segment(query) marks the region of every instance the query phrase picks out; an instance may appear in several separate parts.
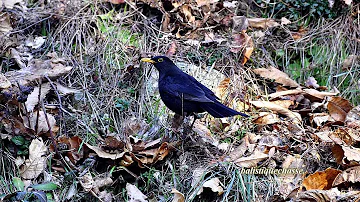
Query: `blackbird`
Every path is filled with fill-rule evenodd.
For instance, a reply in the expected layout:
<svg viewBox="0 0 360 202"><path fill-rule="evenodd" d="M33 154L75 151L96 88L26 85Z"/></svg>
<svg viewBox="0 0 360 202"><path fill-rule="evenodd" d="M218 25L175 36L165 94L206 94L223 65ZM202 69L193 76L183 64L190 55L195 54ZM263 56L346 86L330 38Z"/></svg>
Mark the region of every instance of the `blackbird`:
<svg viewBox="0 0 360 202"><path fill-rule="evenodd" d="M212 91L198 81L193 77L185 73L181 70L166 56L157 56L150 58L142 58L141 61L152 63L159 72L158 88L162 100L167 107L175 113L183 116L192 115L196 118L194 113L199 113L207 111L209 113L214 117L219 118L240 115L245 117L249 117L248 115L234 110L227 107L218 101L219 99Z"/></svg>

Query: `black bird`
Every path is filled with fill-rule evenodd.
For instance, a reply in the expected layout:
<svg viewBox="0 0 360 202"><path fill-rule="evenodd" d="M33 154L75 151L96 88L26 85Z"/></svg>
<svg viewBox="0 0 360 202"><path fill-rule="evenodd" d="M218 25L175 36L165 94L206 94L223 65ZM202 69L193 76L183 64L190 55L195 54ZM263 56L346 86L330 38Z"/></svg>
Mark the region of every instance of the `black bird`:
<svg viewBox="0 0 360 202"><path fill-rule="evenodd" d="M161 98L165 105L171 110L177 114L185 116L190 115L196 115L193 113L200 113L206 111L216 118L228 117L238 115L249 117L249 116L243 113L239 112L227 107L218 101L219 99L212 91L198 81L193 77L185 73L181 70L166 56L156 56L151 58L142 58L140 61L152 63L159 72L159 76L158 85Z"/></svg>

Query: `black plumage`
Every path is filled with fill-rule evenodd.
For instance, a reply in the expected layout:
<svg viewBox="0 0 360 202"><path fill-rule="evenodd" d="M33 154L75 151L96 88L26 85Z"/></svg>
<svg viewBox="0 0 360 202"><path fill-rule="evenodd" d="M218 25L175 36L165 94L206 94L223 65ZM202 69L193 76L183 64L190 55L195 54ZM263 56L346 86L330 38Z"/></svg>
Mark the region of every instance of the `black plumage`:
<svg viewBox="0 0 360 202"><path fill-rule="evenodd" d="M238 115L248 117L248 115L229 108L218 101L219 99L212 91L198 81L193 77L185 73L181 70L166 56L156 56L152 58L142 58L140 61L152 63L159 72L159 78L158 85L161 98L165 105L171 110L177 114L182 115L189 115L206 111L216 118L228 117Z"/></svg>

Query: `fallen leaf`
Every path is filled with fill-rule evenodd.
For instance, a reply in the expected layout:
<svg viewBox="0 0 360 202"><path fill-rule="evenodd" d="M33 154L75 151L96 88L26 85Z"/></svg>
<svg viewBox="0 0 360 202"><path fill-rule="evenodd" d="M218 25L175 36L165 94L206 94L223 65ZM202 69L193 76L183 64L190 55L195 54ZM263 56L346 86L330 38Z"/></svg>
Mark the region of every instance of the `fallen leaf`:
<svg viewBox="0 0 360 202"><path fill-rule="evenodd" d="M32 140L32 141L29 147L29 159L26 159L25 164L21 166L20 170L21 176L22 178L27 179L34 179L38 177L43 171L45 167L46 159L47 148L44 143L41 137L37 137L39 138Z"/></svg>
<svg viewBox="0 0 360 202"><path fill-rule="evenodd" d="M264 68L253 69L254 73L259 75L264 78L268 79L275 80L275 82L279 83L285 86L295 87L299 87L300 85L289 77L286 73L283 72L274 67L270 66L270 67L266 69Z"/></svg>
<svg viewBox="0 0 360 202"><path fill-rule="evenodd" d="M95 185L94 186L94 181L92 176L90 172L86 172L85 175L82 176L79 181L81 186L82 186L85 192L88 192L92 190Z"/></svg>
<svg viewBox="0 0 360 202"><path fill-rule="evenodd" d="M136 186L129 183L126 184L126 189L128 197L129 202L147 202L147 196L142 193Z"/></svg>
<svg viewBox="0 0 360 202"><path fill-rule="evenodd" d="M36 37L34 38L32 37L28 38L25 42L25 45L34 49L38 49L39 48L45 43L46 39L46 37L42 37L44 36L40 37Z"/></svg>
<svg viewBox="0 0 360 202"><path fill-rule="evenodd" d="M5 73L5 75L10 82L14 85L17 85L17 81L20 85L26 86L29 85L34 82L40 80L46 80L45 77L46 76L53 80L68 73L74 68L70 66L66 66L61 63L57 63L53 62L50 60L45 60L45 61L37 59L33 59L29 61L29 65L19 64L20 60L21 62L21 57L19 60L16 60L20 67L24 67L22 69L15 71L9 71Z"/></svg>
<svg viewBox="0 0 360 202"><path fill-rule="evenodd" d="M222 185L221 187L219 178L215 177L216 178L213 178L205 182L201 188L198 192L197 195L199 195L203 192L203 188L210 188L213 192L218 193L218 195L224 194L223 193L224 191Z"/></svg>
<svg viewBox="0 0 360 202"><path fill-rule="evenodd" d="M263 18L248 18L249 26L255 28L265 29L279 26L281 25L274 20L275 19Z"/></svg>
<svg viewBox="0 0 360 202"><path fill-rule="evenodd" d="M49 127L46 119L45 114L43 111L39 111L39 117L37 118L38 111L35 111L34 112L29 114L30 121L29 121L27 117L23 117L23 122L24 126L33 130L36 131L36 123L38 123L37 130L37 134L45 132L43 133L45 133L49 131ZM57 132L59 128L56 125L56 121L53 115L49 113L47 113L47 116L51 129L53 132ZM30 126L29 125L30 122Z"/></svg>
<svg viewBox="0 0 360 202"><path fill-rule="evenodd" d="M282 17L281 20L281 25L286 25L291 23L291 21L284 17Z"/></svg>
<svg viewBox="0 0 360 202"><path fill-rule="evenodd" d="M343 62L342 66L342 70L350 70L352 66L356 61L360 59L360 56L354 55L349 55Z"/></svg>
<svg viewBox="0 0 360 202"><path fill-rule="evenodd" d="M233 38L232 44L230 50L231 52L236 53L240 52L243 54L243 58L241 62L244 65L250 57L254 49L254 46L252 38L245 33L245 31L243 31L241 32L232 36Z"/></svg>
<svg viewBox="0 0 360 202"><path fill-rule="evenodd" d="M258 108L265 108L269 109L273 111L275 111L288 117L295 123L301 123L302 121L302 119L299 113L293 112L288 109L274 103L266 101L250 101L250 103Z"/></svg>
<svg viewBox="0 0 360 202"><path fill-rule="evenodd" d="M94 146L92 146L86 143L85 143L87 147L95 152L99 157L109 159L115 160L123 157L126 152L124 151L120 153L119 152L115 153L109 153L105 151L104 152L101 148Z"/></svg>
<svg viewBox="0 0 360 202"><path fill-rule="evenodd" d="M242 157L233 161L235 164L241 167L248 168L252 167L256 167L259 162L263 160L268 158L268 154L266 154L258 150L255 150L255 152L249 156L245 157Z"/></svg>
<svg viewBox="0 0 360 202"><path fill-rule="evenodd" d="M332 185L335 186L337 186L344 183L359 183L360 181L360 166L354 166L356 167L352 167L345 170L335 178Z"/></svg>
<svg viewBox="0 0 360 202"><path fill-rule="evenodd" d="M11 82L5 77L3 73L0 73L0 89L6 89L10 87L11 87Z"/></svg>
<svg viewBox="0 0 360 202"><path fill-rule="evenodd" d="M27 99L25 103L25 104L27 111L27 112L31 112L34 110L35 106L39 104L39 94L40 89L39 87L35 87L33 91L29 94ZM41 84L41 91L40 100L43 100L49 92L51 88L50 85L50 83L43 83L45 84Z"/></svg>
<svg viewBox="0 0 360 202"><path fill-rule="evenodd" d="M360 128L360 105L359 105L355 107L348 112L345 120L346 125L350 128Z"/></svg>
<svg viewBox="0 0 360 202"><path fill-rule="evenodd" d="M5 12L4 14L4 12L0 12L0 33L6 33L12 31L13 29L11 25L10 18L9 14Z"/></svg>
<svg viewBox="0 0 360 202"><path fill-rule="evenodd" d="M192 23L196 22L195 21L195 16L192 15L190 6L188 4L184 4L186 5L181 6L180 10L184 15L187 20L187 22Z"/></svg>
<svg viewBox="0 0 360 202"><path fill-rule="evenodd" d="M329 110L329 115L330 113L331 117L335 119L335 121L344 122L345 122L346 117L348 112L352 109L351 103L347 100L340 97L332 97L329 101L327 105L327 109Z"/></svg>
<svg viewBox="0 0 360 202"><path fill-rule="evenodd" d="M185 199L184 194L183 194L174 188L173 187L171 193L175 194L174 195L174 197L172 201L173 202L185 202Z"/></svg>
<svg viewBox="0 0 360 202"><path fill-rule="evenodd" d="M281 122L281 121L278 116L278 115L272 113L264 112L260 112L258 117L253 120L253 123L260 125L267 125Z"/></svg>
<svg viewBox="0 0 360 202"><path fill-rule="evenodd" d="M328 202L332 201L337 198L341 195L341 193L338 189L334 188L333 188L329 190L312 190L301 192L298 194L296 196L293 200L296 201L309 201L324 202ZM349 200L344 200L347 201Z"/></svg>
<svg viewBox="0 0 360 202"><path fill-rule="evenodd" d="M328 190L332 188L332 185L335 179L340 172L341 174L341 171L336 169L330 168L328 168L324 171L318 171L310 175L303 180L303 185L306 189L307 190L319 189L322 190Z"/></svg>
<svg viewBox="0 0 360 202"><path fill-rule="evenodd" d="M226 78L222 80L219 84L215 91L215 95L221 99L219 100L224 100L225 96L227 93L228 88L230 84L230 78Z"/></svg>
<svg viewBox="0 0 360 202"><path fill-rule="evenodd" d="M63 96L71 94L79 93L80 91L76 89L74 89L64 86L57 82L53 82L54 85L55 83L56 88L60 94L61 95Z"/></svg>
<svg viewBox="0 0 360 202"><path fill-rule="evenodd" d="M269 94L268 97L272 99L273 99L284 96L289 95L294 95L299 94L303 92L303 90L299 89L294 89L292 90L280 91L273 93Z"/></svg>

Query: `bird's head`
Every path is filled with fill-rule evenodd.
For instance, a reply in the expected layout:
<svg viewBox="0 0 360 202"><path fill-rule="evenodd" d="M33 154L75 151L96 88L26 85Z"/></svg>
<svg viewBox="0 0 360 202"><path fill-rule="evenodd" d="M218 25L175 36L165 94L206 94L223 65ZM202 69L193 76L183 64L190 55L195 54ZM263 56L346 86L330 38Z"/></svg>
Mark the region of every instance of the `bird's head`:
<svg viewBox="0 0 360 202"><path fill-rule="evenodd" d="M164 56L155 56L151 58L142 58L141 61L145 62L152 63L159 72L163 72L174 71L175 69L179 69L177 67L168 57Z"/></svg>

